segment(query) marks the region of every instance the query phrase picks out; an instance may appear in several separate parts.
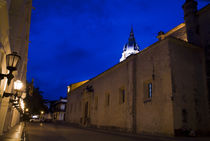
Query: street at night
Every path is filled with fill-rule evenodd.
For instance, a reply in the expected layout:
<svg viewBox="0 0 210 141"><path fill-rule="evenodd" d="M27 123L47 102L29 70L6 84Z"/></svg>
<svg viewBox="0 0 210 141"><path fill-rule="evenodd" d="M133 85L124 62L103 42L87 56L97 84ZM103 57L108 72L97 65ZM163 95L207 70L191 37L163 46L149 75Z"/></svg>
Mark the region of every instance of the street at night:
<svg viewBox="0 0 210 141"><path fill-rule="evenodd" d="M46 140L53 141L193 141L197 140L202 141L209 141L209 138L193 138L187 137L183 138L175 137L177 138L167 137L163 137L159 136L159 137L154 136L136 135L131 135L118 132L109 132L105 130L101 130L93 129L90 130L82 128L77 128L65 125L66 124L44 123L27 123L26 126L26 141L48 141Z"/></svg>
<svg viewBox="0 0 210 141"><path fill-rule="evenodd" d="M0 141L210 141L210 0L98 0L0 0Z"/></svg>
<svg viewBox="0 0 210 141"><path fill-rule="evenodd" d="M50 123L52 124L38 123L30 123L26 125L26 140L33 141L48 141L46 140L55 141L94 141L92 140L99 141L136 141L140 139L135 138L116 135L105 133L98 132L90 130L85 129L75 128L60 124L56 124ZM153 140L143 139L141 140L144 141L151 141Z"/></svg>

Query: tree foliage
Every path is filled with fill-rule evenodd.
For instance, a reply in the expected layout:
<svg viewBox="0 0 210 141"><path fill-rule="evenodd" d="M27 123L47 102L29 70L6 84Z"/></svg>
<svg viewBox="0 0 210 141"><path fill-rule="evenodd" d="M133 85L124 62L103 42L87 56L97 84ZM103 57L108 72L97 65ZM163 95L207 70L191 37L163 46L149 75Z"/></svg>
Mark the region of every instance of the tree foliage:
<svg viewBox="0 0 210 141"><path fill-rule="evenodd" d="M37 88L33 87L33 91L31 92L29 92L31 88L30 88L28 84L27 91L27 96L25 100L26 107L29 109L29 113L34 115L35 114L40 114L40 111L47 111L47 107L44 103L44 100L42 95L44 93L38 89L40 88Z"/></svg>

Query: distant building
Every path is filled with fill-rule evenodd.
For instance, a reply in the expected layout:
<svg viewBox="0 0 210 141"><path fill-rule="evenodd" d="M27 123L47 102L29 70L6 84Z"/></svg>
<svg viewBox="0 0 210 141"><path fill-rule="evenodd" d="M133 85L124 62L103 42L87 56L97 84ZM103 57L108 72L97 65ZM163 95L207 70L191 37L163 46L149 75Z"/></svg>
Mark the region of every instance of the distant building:
<svg viewBox="0 0 210 141"><path fill-rule="evenodd" d="M129 56L133 54L135 54L139 53L140 50L138 44L136 43L134 35L133 28L131 28L131 30L129 38L128 43L125 44L123 50L122 57L120 58L120 62L123 61Z"/></svg>
<svg viewBox="0 0 210 141"><path fill-rule="evenodd" d="M62 97L57 101L55 101L52 105L52 111L53 117L52 115L53 119L54 120L61 121L65 120L65 116L66 108L67 99L66 98L62 98Z"/></svg>
<svg viewBox="0 0 210 141"><path fill-rule="evenodd" d="M171 136L192 133L201 134L208 134L210 131L210 86L210 13L210 4L198 11L197 4L194 0L187 0L183 6L185 23L183 23L166 33L159 32L158 37L159 41L129 57L123 61L83 84L79 85L74 89L69 89L67 98L68 100L66 114L66 121L85 127L93 127L138 133L142 133L158 135L166 135Z"/></svg>

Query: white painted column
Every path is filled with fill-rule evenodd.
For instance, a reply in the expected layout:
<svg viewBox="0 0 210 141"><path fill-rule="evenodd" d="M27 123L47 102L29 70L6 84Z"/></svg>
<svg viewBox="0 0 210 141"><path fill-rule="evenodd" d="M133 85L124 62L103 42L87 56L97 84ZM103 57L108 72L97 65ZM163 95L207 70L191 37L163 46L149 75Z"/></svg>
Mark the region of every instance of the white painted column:
<svg viewBox="0 0 210 141"><path fill-rule="evenodd" d="M20 115L20 114L15 107L14 109L13 107L13 112L11 124L11 127L13 127L17 124L19 123Z"/></svg>
<svg viewBox="0 0 210 141"><path fill-rule="evenodd" d="M1 98L0 111L0 135L3 135L3 131L6 118L8 108L9 104L9 98L3 98L2 100Z"/></svg>

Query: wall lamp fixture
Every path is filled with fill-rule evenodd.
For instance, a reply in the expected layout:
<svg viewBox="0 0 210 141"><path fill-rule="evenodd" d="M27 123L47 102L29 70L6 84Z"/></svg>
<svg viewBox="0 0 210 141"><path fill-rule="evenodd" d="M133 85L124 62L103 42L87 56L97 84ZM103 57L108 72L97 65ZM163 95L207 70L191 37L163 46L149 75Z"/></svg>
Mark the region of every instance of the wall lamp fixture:
<svg viewBox="0 0 210 141"><path fill-rule="evenodd" d="M8 81L7 84L9 85L11 81L14 77L13 73L12 75L13 71L15 71L17 68L17 66L21 58L16 52L13 52L13 53L6 55L6 61L7 69L9 70L9 74L4 74L0 73L0 80L4 79L4 77L7 77Z"/></svg>
<svg viewBox="0 0 210 141"><path fill-rule="evenodd" d="M22 94L23 93L19 90L21 90L23 86L23 84L20 80L16 80L14 83L14 88L15 94L11 93L7 93L5 92L3 93L3 97L7 97L12 96L14 95L16 100L16 97L20 98Z"/></svg>

